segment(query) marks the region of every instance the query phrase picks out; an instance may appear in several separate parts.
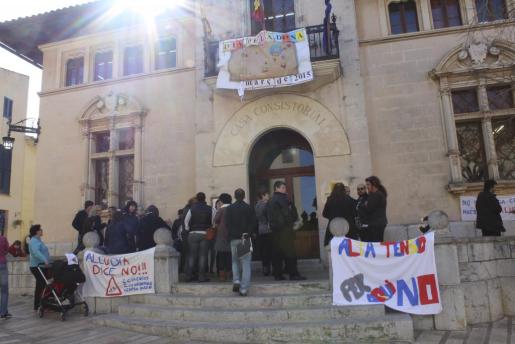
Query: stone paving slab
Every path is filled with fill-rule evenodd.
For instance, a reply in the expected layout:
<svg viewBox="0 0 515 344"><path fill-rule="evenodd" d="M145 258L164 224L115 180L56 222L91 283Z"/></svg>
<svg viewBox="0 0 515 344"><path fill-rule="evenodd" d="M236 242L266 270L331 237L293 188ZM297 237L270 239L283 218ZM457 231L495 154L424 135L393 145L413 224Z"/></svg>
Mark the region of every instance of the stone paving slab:
<svg viewBox="0 0 515 344"><path fill-rule="evenodd" d="M101 327L93 323L93 317L84 317L78 313L71 313L65 322L60 321L55 313L46 313L44 318L40 319L31 309L32 297L15 296L10 299L9 311L15 316L11 319L0 321L0 344L109 344L163 344L167 343L182 344L209 344L204 342L192 342L185 338L173 338L148 335L112 328ZM465 331L417 331L415 335L415 344L471 344L475 343L486 344L515 344L515 338L513 331L515 324L515 318L507 317L496 322L488 324L481 324L470 327Z"/></svg>

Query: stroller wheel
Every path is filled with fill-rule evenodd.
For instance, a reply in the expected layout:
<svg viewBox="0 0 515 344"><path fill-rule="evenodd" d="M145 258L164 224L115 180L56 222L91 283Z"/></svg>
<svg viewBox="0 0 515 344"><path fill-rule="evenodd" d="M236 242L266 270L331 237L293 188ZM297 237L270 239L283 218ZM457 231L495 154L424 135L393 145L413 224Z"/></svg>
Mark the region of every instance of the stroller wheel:
<svg viewBox="0 0 515 344"><path fill-rule="evenodd" d="M85 302L84 305L84 315L85 317L89 316L89 308L87 304Z"/></svg>
<svg viewBox="0 0 515 344"><path fill-rule="evenodd" d="M66 319L66 313L62 312L61 314L60 312L60 317L59 317L61 321L65 321Z"/></svg>
<svg viewBox="0 0 515 344"><path fill-rule="evenodd" d="M44 308L41 306L40 306L37 311L38 316L41 318L43 318L44 314Z"/></svg>

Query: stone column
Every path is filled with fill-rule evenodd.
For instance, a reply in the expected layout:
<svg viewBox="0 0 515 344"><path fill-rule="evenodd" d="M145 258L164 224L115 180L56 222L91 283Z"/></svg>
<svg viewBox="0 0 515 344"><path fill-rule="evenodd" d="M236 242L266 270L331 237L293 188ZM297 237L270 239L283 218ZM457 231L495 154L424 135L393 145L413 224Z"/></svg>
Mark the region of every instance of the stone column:
<svg viewBox="0 0 515 344"><path fill-rule="evenodd" d="M453 183L462 183L463 179L459 154L459 149L456 131L456 128L453 111L451 93L449 87L445 86L440 89L441 95L441 101L443 118L445 129L449 161L451 172L451 179ZM446 81L443 77L440 82L445 85L446 85Z"/></svg>
<svg viewBox="0 0 515 344"><path fill-rule="evenodd" d="M135 126L134 139L134 166L133 189L133 199L141 206L143 202L142 191L142 133L142 129L141 118L139 118L139 123Z"/></svg>
<svg viewBox="0 0 515 344"><path fill-rule="evenodd" d="M419 31L427 31L432 29L431 17L430 13L431 7L429 0L420 0L420 14L419 18L422 20L419 20L421 30Z"/></svg>
<svg viewBox="0 0 515 344"><path fill-rule="evenodd" d="M156 293L172 293L172 286L178 283L179 279L179 265L180 255L172 246L172 240L171 231L165 228L159 228L154 234L154 240L156 244L154 259L155 289Z"/></svg>
<svg viewBox="0 0 515 344"><path fill-rule="evenodd" d="M111 118L110 129L110 137L109 158L108 181L107 206L118 205L118 168L117 159L115 153L118 147L117 132L115 128L115 121L114 114Z"/></svg>
<svg viewBox="0 0 515 344"><path fill-rule="evenodd" d="M497 164L497 156L495 148L494 140L491 121L489 104L487 92L485 84L486 84L486 80L482 77L478 89L478 99L481 113L483 114L482 127L483 140L485 151L485 158L487 162L488 178L499 179L499 172Z"/></svg>
<svg viewBox="0 0 515 344"><path fill-rule="evenodd" d="M329 224L329 229L332 234L336 237L344 237L348 233L349 229L349 225L346 219L342 218L334 218ZM329 267L329 287L332 291L333 282L332 267L331 250L331 246L330 244L325 247L327 254L328 263Z"/></svg>
<svg viewBox="0 0 515 344"><path fill-rule="evenodd" d="M465 298L461 285L457 245L449 230L448 216L445 212L437 210L432 212L428 215L428 223L431 229L435 231L435 258L440 292L441 302L443 309L441 313L434 316L434 325L436 330L465 330L467 325L465 310Z"/></svg>
<svg viewBox="0 0 515 344"><path fill-rule="evenodd" d="M90 160L91 151L92 135L89 131L89 125L87 124L83 129L83 138L84 144L83 142L85 160L83 174L84 174L83 178L82 191L82 204L87 200L94 200L94 195L92 186L94 183L91 179L92 175L91 170L91 158Z"/></svg>

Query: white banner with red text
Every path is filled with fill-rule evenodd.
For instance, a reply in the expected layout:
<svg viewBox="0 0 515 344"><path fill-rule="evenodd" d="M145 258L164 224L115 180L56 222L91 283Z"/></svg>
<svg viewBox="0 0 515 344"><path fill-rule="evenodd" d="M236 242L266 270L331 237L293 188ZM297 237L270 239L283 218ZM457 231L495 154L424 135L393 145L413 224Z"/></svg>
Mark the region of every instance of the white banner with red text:
<svg viewBox="0 0 515 344"><path fill-rule="evenodd" d="M434 252L434 233L430 232L414 239L395 242L373 243L356 241L345 237L334 237L331 242L331 253L333 277L333 304L344 306L383 304L393 309L412 314L439 314L442 309L438 284Z"/></svg>
<svg viewBox="0 0 515 344"><path fill-rule="evenodd" d="M84 272L86 277L86 281L83 287L83 295L87 297L114 297L141 294L155 293L154 272L154 257L155 247L147 250L134 253L118 255L105 255L90 251L85 251L84 256Z"/></svg>

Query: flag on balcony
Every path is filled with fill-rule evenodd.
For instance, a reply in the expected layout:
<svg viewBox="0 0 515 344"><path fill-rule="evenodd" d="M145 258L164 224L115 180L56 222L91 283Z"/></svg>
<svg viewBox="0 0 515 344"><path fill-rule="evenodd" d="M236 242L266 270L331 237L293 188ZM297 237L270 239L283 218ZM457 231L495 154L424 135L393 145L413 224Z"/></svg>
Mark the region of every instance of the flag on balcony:
<svg viewBox="0 0 515 344"><path fill-rule="evenodd" d="M264 30L265 29L264 22L264 12L263 1L261 0L254 0L253 3L253 9L251 17L255 24L255 27L258 27Z"/></svg>

